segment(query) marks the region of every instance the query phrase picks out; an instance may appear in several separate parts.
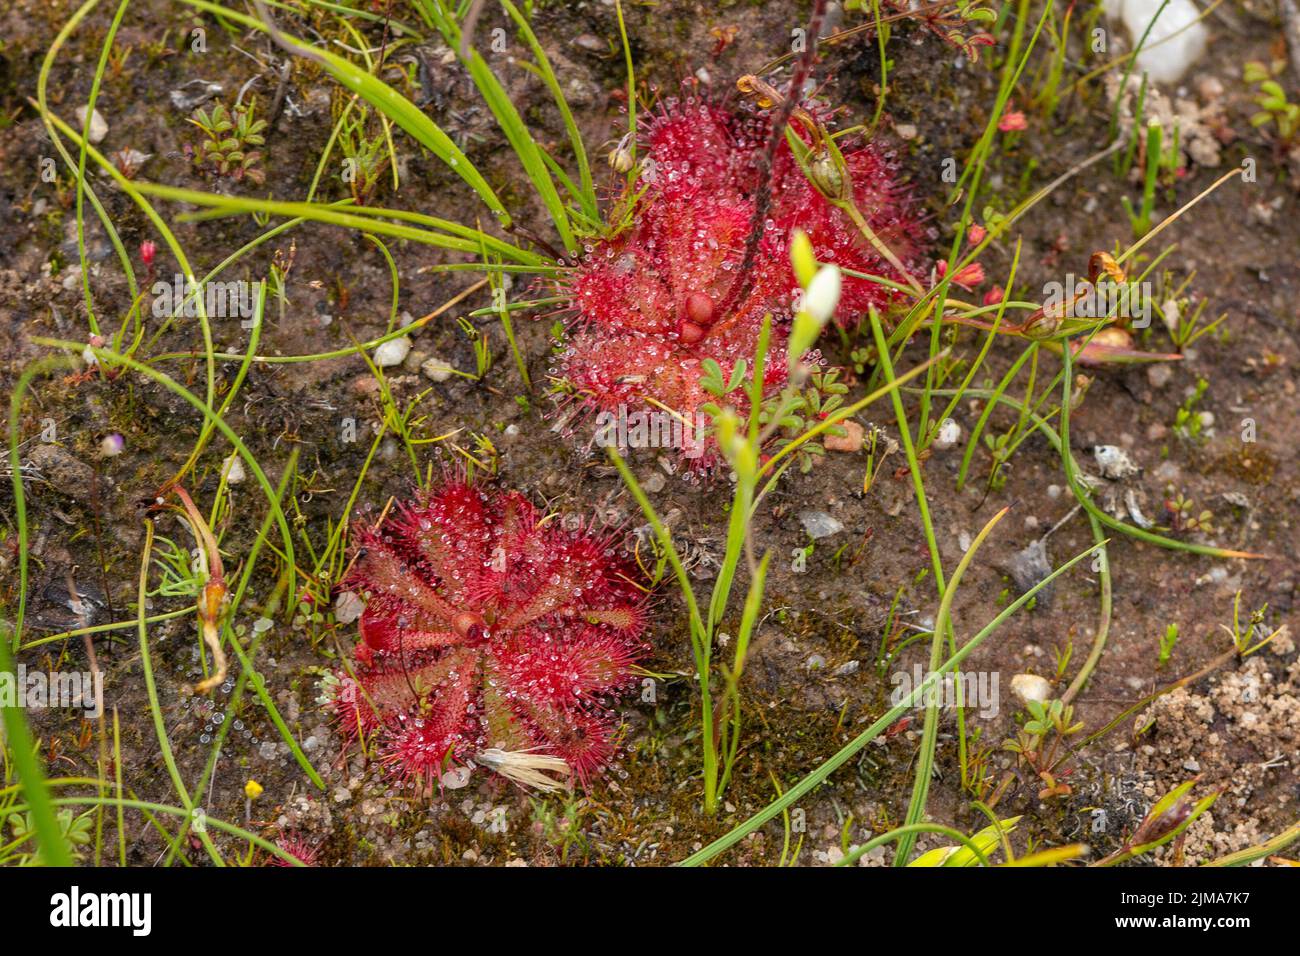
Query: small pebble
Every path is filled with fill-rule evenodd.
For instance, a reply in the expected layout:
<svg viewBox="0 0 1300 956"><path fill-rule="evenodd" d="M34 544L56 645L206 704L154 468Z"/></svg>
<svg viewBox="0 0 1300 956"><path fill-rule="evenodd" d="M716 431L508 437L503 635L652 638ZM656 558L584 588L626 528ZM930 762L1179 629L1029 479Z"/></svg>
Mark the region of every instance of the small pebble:
<svg viewBox="0 0 1300 956"><path fill-rule="evenodd" d="M334 617L337 623L345 625L351 624L359 618L364 609L364 602L354 591L344 591L336 597L333 608Z"/></svg>
<svg viewBox="0 0 1300 956"><path fill-rule="evenodd" d="M1098 445L1093 448L1093 453L1103 477L1114 480L1126 478L1138 473L1140 469L1125 450L1115 445Z"/></svg>
<svg viewBox="0 0 1300 956"><path fill-rule="evenodd" d="M960 442L962 435L962 430L960 425L952 419L945 419L941 425L933 444L934 449L941 451L950 449Z"/></svg>
<svg viewBox="0 0 1300 956"><path fill-rule="evenodd" d="M376 365L382 368L400 365L412 347L412 342L409 336L404 336L385 342L376 348L373 355L373 359Z"/></svg>
<svg viewBox="0 0 1300 956"><path fill-rule="evenodd" d="M224 462L222 468L222 474L225 480L228 485L237 485L243 482L247 476L241 460L237 453L233 453Z"/></svg>
<svg viewBox="0 0 1300 956"><path fill-rule="evenodd" d="M1020 593L1026 593L1050 575L1053 569L1043 538L1038 538L1012 556L1008 569ZM1046 589L1037 593L1040 600L1046 600Z"/></svg>
<svg viewBox="0 0 1300 956"><path fill-rule="evenodd" d="M439 383L447 381L454 374L452 366L440 358L432 357L425 360L420 366L420 370L425 377L434 382Z"/></svg>
<svg viewBox="0 0 1300 956"><path fill-rule="evenodd" d="M108 134L109 126L97 109L92 112L89 130L89 142L96 145L102 142ZM77 108L75 112L78 128L84 128L86 115L86 108L84 105Z"/></svg>
<svg viewBox="0 0 1300 956"><path fill-rule="evenodd" d="M94 479L94 470L60 446L52 443L40 443L30 453L29 460L41 477L47 480L53 489L71 498L78 499L82 496L88 494Z"/></svg>
<svg viewBox="0 0 1300 956"><path fill-rule="evenodd" d="M1181 477L1181 468L1173 461L1166 460L1156 467L1152 476L1161 482L1172 483L1177 483Z"/></svg>
<svg viewBox="0 0 1300 956"><path fill-rule="evenodd" d="M1156 363L1149 366L1147 370L1147 377L1150 385L1154 388L1161 389L1168 385L1173 376L1173 371L1168 364L1162 363Z"/></svg>
<svg viewBox="0 0 1300 956"><path fill-rule="evenodd" d="M443 787L449 790L461 789L468 785L472 775L472 771L467 767L455 767L444 773L441 778L441 783Z"/></svg>
<svg viewBox="0 0 1300 956"><path fill-rule="evenodd" d="M1024 703L1028 703L1032 701L1042 703L1050 697L1051 685L1046 679L1038 675L1028 674L1016 674L1011 681L1011 692Z"/></svg>
<svg viewBox="0 0 1300 956"><path fill-rule="evenodd" d="M814 539L818 539L836 534L844 530L844 524L824 511L816 510L807 510L799 513L798 517L808 535Z"/></svg>
<svg viewBox="0 0 1300 956"><path fill-rule="evenodd" d="M838 427L844 431L844 435L828 435L823 442L825 450L851 453L859 451L863 446L865 431L862 425L852 420L846 420L839 423Z"/></svg>

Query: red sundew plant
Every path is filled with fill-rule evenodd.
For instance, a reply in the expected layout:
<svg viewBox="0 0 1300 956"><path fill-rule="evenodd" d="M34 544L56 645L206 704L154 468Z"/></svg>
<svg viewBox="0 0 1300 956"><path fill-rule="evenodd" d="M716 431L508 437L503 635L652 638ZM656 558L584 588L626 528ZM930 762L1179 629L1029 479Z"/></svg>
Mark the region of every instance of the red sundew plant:
<svg viewBox="0 0 1300 956"><path fill-rule="evenodd" d="M283 851L296 859L305 866L310 867L316 866L320 850L314 846L301 835L291 833L282 836L276 840L276 846ZM280 867L288 867L293 864L279 856L271 856L270 865Z"/></svg>
<svg viewBox="0 0 1300 956"><path fill-rule="evenodd" d="M789 240L796 227L809 234L818 260L902 283L907 279L880 255L843 207L848 199L902 265L920 261L926 236L908 190L899 185L894 161L872 143L840 144L846 176L835 204L807 179L788 145L782 141L768 167L764 158L771 132L770 119L692 98L671 101L640 130L644 155L639 184L645 188L628 229L593 246L564 283L575 325L560 371L594 409L641 403L662 405L693 421L699 407L713 400L701 385L702 363L711 358L726 371L742 360L753 361L764 317L770 313L775 321L765 366L764 387L769 395L786 381L785 322L792 315L799 288L790 264ZM860 320L869 307L886 308L898 294L868 279L844 278L839 316L846 325ZM771 192L766 219L747 276L740 276L754 216L765 186Z"/></svg>
<svg viewBox="0 0 1300 956"><path fill-rule="evenodd" d="M614 752L611 698L634 680L630 669L640 650L646 596L633 582L633 567L607 534L549 516L545 518L519 493L490 491L462 480L451 480L404 506L379 528L362 532L347 584L368 594L351 675L342 675L333 699L345 734L375 742L385 762L397 777L430 786L451 769L475 762L522 784L552 790L559 784L546 773L575 774L585 782Z"/></svg>

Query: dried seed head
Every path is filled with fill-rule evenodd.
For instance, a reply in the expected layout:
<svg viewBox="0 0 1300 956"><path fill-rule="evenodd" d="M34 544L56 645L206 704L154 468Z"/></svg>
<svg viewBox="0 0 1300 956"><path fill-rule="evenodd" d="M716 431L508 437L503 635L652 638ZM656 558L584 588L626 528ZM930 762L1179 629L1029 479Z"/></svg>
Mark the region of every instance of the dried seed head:
<svg viewBox="0 0 1300 956"><path fill-rule="evenodd" d="M609 152L607 159L609 166L617 172L623 174L631 170L634 161L631 152L622 146L618 146Z"/></svg>
<svg viewBox="0 0 1300 956"><path fill-rule="evenodd" d="M551 792L563 789L571 775L571 770L565 761L552 755L527 751L507 751L496 748L488 748L475 755L473 759L478 764L488 768L523 786L543 792ZM546 775L549 773L559 774L561 781Z"/></svg>
<svg viewBox="0 0 1300 956"><path fill-rule="evenodd" d="M632 135L629 131L607 155L607 161L610 167L620 174L628 173L632 168L635 161L632 149Z"/></svg>
<svg viewBox="0 0 1300 956"><path fill-rule="evenodd" d="M821 148L809 163L808 178L819 192L833 203L845 202L851 195L850 182L836 157L827 148Z"/></svg>
<svg viewBox="0 0 1300 956"><path fill-rule="evenodd" d="M1030 338L1039 339L1046 339L1052 337L1060 328L1063 322L1063 309L1055 306L1047 308L1039 309L1028 318L1021 329L1022 334Z"/></svg>

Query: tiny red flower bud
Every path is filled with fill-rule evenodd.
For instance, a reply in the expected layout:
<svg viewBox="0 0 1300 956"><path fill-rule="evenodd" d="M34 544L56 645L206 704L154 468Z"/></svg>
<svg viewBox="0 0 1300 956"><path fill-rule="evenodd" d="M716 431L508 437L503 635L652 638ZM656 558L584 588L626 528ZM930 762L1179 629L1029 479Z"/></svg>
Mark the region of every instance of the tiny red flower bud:
<svg viewBox="0 0 1300 956"><path fill-rule="evenodd" d="M999 120L998 125L998 129L1003 132L1021 131L1027 128L1027 121L1024 113L1020 111L1008 111Z"/></svg>
<svg viewBox="0 0 1300 956"><path fill-rule="evenodd" d="M693 292L686 298L685 311L688 319L702 327L707 327L713 323L715 304L711 297L701 292Z"/></svg>
<svg viewBox="0 0 1300 956"><path fill-rule="evenodd" d="M705 336L705 330L699 325L691 321L683 321L679 334L679 338L682 343L689 345L693 345L699 343Z"/></svg>
<svg viewBox="0 0 1300 956"><path fill-rule="evenodd" d="M144 240L140 246L140 256L143 263L146 267L152 266L156 253L156 246L154 242L150 240Z"/></svg>
<svg viewBox="0 0 1300 956"><path fill-rule="evenodd" d="M971 289L984 283L986 277L982 263L972 263L958 271L954 276L953 281L964 288Z"/></svg>
<svg viewBox="0 0 1300 956"><path fill-rule="evenodd" d="M967 289L971 289L983 283L986 279L982 264L972 263L956 271L952 279L953 283ZM936 263L935 271L937 279L942 279L947 273L947 262L941 260Z"/></svg>

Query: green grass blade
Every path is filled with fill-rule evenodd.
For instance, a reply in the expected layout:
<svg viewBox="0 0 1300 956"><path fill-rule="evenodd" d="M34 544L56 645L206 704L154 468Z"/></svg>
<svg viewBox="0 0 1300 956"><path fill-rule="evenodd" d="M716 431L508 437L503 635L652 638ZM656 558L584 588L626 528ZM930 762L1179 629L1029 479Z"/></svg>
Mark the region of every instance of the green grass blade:
<svg viewBox="0 0 1300 956"><path fill-rule="evenodd" d="M578 196L584 213L591 218L599 218L597 201L587 153L569 105L548 58L527 20L510 0L501 0L503 6L514 21L537 62L537 72L553 95L570 140L578 170L579 178Z"/></svg>
<svg viewBox="0 0 1300 956"><path fill-rule="evenodd" d="M84 203L87 189L86 162L87 156L85 147L94 117L94 112L104 73L114 41L130 0L121 0L102 45L101 51L85 107L85 116L83 124L83 144L79 153L76 178L77 186L75 215L78 255L82 272L81 277L83 297L92 334L99 334L90 281L90 271L85 239Z"/></svg>
<svg viewBox="0 0 1300 956"><path fill-rule="evenodd" d="M923 822L930 784L938 729L937 706L927 710L927 718L924 729L924 737L918 756L912 796L904 821L904 826L914 826ZM960 581L972 562L976 552L997 524L1010 509L1004 508L989 521L974 539L944 586L939 608L935 621L935 647L941 651L942 645L940 638L950 627L952 605ZM916 833L905 833L899 840L895 866L906 862L916 838ZM930 663L933 669L935 661L933 655Z"/></svg>
<svg viewBox="0 0 1300 956"><path fill-rule="evenodd" d="M298 53L319 63L342 85L356 93L400 127L443 162L475 191L498 219L503 227L508 227L512 220L498 196L475 166L447 134L410 100L382 80L364 71L348 60L277 30L281 39ZM191 6L215 14L249 28L268 33L272 32L270 27L260 19L208 0L181 0Z"/></svg>
<svg viewBox="0 0 1300 956"><path fill-rule="evenodd" d="M6 704L0 711L8 748L12 751L14 765L21 788L29 806L41 861L50 866L70 866L72 861L66 847L61 828L49 797L45 778L23 710L15 704ZM0 672L10 674L14 672L14 664L10 649L8 635L0 634ZM15 482L21 482L21 477L15 476Z"/></svg>
<svg viewBox="0 0 1300 956"><path fill-rule="evenodd" d="M637 122L636 79L634 65L621 0L614 0L627 76L627 89L626 93L628 117L627 147L631 161L631 165L626 175L630 192L639 174L636 163L637 146L636 142Z"/></svg>
<svg viewBox="0 0 1300 956"><path fill-rule="evenodd" d="M856 738L790 789L780 798L744 822L679 863L680 866L699 866L740 841L822 784L829 776L916 705L950 671L954 669L1006 620L1037 595L1041 589L1096 550L1095 545L1070 560L1009 605L919 685L902 701L873 723Z"/></svg>
<svg viewBox="0 0 1300 956"><path fill-rule="evenodd" d="M70 170L79 170L83 168L81 161L74 161L63 144L50 127L47 105L47 94L49 73L62 46L81 21L98 4L99 0L88 0L69 18L51 44L42 63L37 79L37 100L42 118L53 145ZM91 185L79 174L78 182L79 194L84 193L89 199L119 259L126 277L131 298L135 299L138 294L137 282L129 255L112 220ZM94 328L95 316L90 312L92 332L99 332ZM84 269L84 253L79 249L82 260Z"/></svg>
<svg viewBox="0 0 1300 956"><path fill-rule="evenodd" d="M148 638L148 629L144 623L147 600L147 582L154 537L154 525L151 520L145 519L146 534L138 585L138 605L139 611L137 625L141 664L145 687L160 752L169 777L187 813L192 817L197 808L182 778L171 747L154 677ZM219 866L224 865L221 856L204 829L199 829L199 837L213 862Z"/></svg>
<svg viewBox="0 0 1300 956"><path fill-rule="evenodd" d="M401 238L428 245L474 254L479 251L479 241L494 251L524 265L543 265L548 261L540 256L468 227L422 214L399 210L356 207L350 205L280 201L222 195L146 182L138 181L134 184L143 193L180 202L186 202L218 209L229 215L255 212L314 221L350 229ZM450 235L384 221L380 217L423 223L449 231Z"/></svg>
<svg viewBox="0 0 1300 956"><path fill-rule="evenodd" d="M568 215L537 144L501 83L486 62L474 47L464 44L460 27L438 0L425 0L425 8L445 41L457 54L519 160L547 210L566 250L571 254L577 254L577 245L570 224Z"/></svg>
<svg viewBox="0 0 1300 956"><path fill-rule="evenodd" d="M295 564L293 544L287 521L280 506L279 499L261 467L237 433L208 405L167 375L134 359L100 348L89 349L101 363L110 366L123 366L149 378L189 404L202 414L206 420L229 441L248 467L268 501L280 531L291 576L290 590L295 591L293 576ZM90 347L64 340L35 337L31 340L35 344L64 350L72 354L77 354Z"/></svg>

